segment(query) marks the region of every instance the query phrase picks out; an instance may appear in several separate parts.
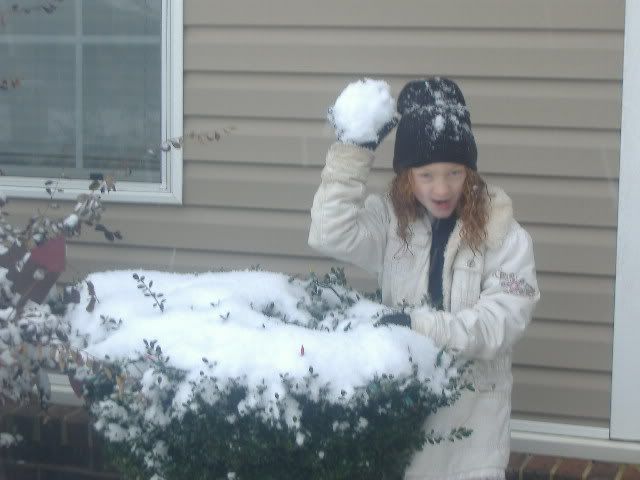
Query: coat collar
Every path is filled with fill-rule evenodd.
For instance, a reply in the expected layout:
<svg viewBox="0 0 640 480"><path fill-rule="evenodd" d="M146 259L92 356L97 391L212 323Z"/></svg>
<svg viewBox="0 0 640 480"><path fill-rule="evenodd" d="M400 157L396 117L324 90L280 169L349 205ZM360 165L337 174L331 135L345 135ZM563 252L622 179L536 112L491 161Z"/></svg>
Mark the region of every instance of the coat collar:
<svg viewBox="0 0 640 480"><path fill-rule="evenodd" d="M509 230L513 217L513 211L512 202L509 196L499 187L490 185L488 188L490 200L489 217L487 225L487 238L486 243L488 248L497 248L501 245Z"/></svg>
<svg viewBox="0 0 640 480"><path fill-rule="evenodd" d="M513 217L513 210L511 198L501 188L491 185L487 186L490 201L489 206L489 216L486 228L487 230L487 237L485 242L486 248L499 248L509 230ZM449 240L447 250L457 251L460 245L461 220L459 218Z"/></svg>

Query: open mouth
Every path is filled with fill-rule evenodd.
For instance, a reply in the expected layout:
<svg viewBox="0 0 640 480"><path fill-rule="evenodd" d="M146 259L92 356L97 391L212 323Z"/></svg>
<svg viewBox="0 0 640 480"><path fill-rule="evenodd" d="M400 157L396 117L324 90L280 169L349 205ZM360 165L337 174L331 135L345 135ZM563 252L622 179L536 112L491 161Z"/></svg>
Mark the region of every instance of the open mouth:
<svg viewBox="0 0 640 480"><path fill-rule="evenodd" d="M450 203L450 201L448 200L434 200L433 203L439 208L444 209L449 207Z"/></svg>

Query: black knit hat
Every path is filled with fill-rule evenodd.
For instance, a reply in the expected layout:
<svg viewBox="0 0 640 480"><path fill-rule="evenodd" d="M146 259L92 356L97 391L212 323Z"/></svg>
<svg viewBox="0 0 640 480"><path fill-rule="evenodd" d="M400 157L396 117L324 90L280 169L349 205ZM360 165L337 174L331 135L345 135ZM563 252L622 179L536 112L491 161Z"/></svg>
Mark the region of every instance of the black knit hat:
<svg viewBox="0 0 640 480"><path fill-rule="evenodd" d="M471 127L470 115L461 90L455 82L446 78L435 77L423 80L412 81L405 85L398 97L397 109L401 116L397 129L394 149L393 168L395 172L399 173L407 168L416 167L438 162L450 162L464 165L477 171L477 149Z"/></svg>

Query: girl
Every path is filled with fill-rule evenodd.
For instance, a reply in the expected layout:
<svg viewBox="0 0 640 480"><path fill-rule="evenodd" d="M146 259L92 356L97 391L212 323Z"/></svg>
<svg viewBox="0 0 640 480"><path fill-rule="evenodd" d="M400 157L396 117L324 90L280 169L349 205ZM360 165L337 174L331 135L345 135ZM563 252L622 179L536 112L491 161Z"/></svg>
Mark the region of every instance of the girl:
<svg viewBox="0 0 640 480"><path fill-rule="evenodd" d="M338 141L329 150L311 212L310 245L323 253L354 264L377 275L385 305L395 306L405 301L414 306L409 312L387 315L378 323L407 327L430 338L436 345L457 351L460 357L473 360L474 392L465 392L453 406L440 410L429 419L425 429L443 432L461 426L473 429L471 436L459 441L430 445L415 455L406 472L406 480L428 480L504 479L510 449L511 373L512 347L524 332L539 298L531 237L513 218L511 199L498 187L487 185L477 172L477 152L469 114L462 92L452 80L440 77L409 82L398 96L397 109L400 116L395 141L393 167L396 174L386 195L365 195L367 178L374 159L373 151L392 125L382 128L376 142L355 144L342 138L342 131L338 130Z"/></svg>

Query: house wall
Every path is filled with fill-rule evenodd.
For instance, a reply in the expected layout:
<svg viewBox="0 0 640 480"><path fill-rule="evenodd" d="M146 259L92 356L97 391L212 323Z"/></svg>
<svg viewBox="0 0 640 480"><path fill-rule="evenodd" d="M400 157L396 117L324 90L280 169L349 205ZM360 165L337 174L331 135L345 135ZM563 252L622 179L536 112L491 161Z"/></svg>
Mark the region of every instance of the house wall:
<svg viewBox="0 0 640 480"><path fill-rule="evenodd" d="M326 109L347 83L363 76L385 78L396 94L407 80L437 73L458 80L469 104L479 151L479 170L489 181L500 185L513 197L516 216L533 236L542 298L531 326L514 354L513 418L609 427L621 103L624 15L624 1L578 0L555 1L469 0L384 2L380 1L186 0L184 12L184 119L186 132L236 127L217 144L187 144L184 153L184 205L178 206L109 205L104 221L124 233L125 240L109 248L92 232L69 248L69 279L97 269L138 267L190 271L260 265L267 269L298 273L326 271L338 262L320 256L306 246L310 208L332 132L324 123ZM392 177L391 161L394 138L392 134L378 150L370 185L372 191L382 191ZM375 280L355 268L347 268L348 277L359 289L375 289ZM16 210L28 211L34 204L22 201Z"/></svg>

